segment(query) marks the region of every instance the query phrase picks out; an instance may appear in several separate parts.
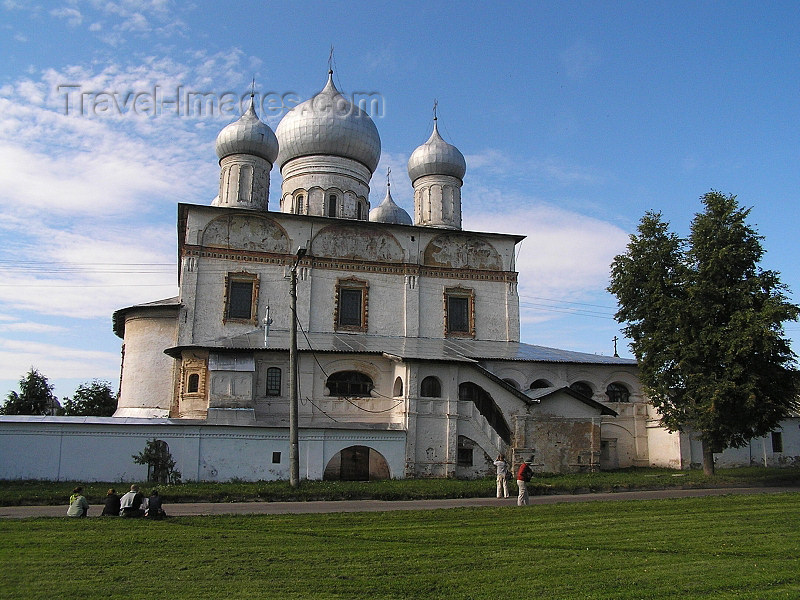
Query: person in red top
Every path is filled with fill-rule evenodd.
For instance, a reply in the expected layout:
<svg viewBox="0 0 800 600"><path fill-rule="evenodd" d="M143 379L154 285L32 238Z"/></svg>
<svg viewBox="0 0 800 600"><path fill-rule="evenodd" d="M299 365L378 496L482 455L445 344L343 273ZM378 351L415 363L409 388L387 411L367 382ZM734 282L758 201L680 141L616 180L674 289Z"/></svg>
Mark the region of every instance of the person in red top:
<svg viewBox="0 0 800 600"><path fill-rule="evenodd" d="M533 472L529 465L533 463L533 455L528 459L524 459L517 473L517 483L519 491L517 502L518 506L529 505L529 495L527 489L527 484L530 480L533 474Z"/></svg>

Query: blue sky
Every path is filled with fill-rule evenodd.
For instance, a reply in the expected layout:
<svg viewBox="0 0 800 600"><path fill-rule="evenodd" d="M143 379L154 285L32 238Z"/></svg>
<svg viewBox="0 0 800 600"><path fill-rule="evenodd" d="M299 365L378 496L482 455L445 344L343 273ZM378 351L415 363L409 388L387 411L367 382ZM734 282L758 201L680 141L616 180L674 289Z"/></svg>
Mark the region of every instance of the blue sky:
<svg viewBox="0 0 800 600"><path fill-rule="evenodd" d="M800 13L795 2L527 3L505 8L501 4L416 2L182 3L167 1L78 1L58 3L0 0L0 313L0 393L4 395L32 365L49 377L59 397L71 395L79 383L96 377L118 382L121 342L111 331L111 313L118 308L176 295L176 203L209 204L216 194L218 167L213 145L217 132L236 116L222 111L178 115L165 104L155 116L147 103L147 93L170 100L176 91L246 95L253 79L261 96L306 99L325 85L330 47L334 46L335 81L342 91L379 97L380 115L374 116L384 149L370 198L374 207L384 195L386 168L392 167L392 197L410 212L413 200L405 166L410 153L430 136L433 100L437 99L440 133L464 153L468 167L463 190L464 228L528 235L519 249L522 338L525 342L609 355L619 328L613 319L614 299L605 292L609 266L646 210L660 210L682 236L709 189L736 194L765 240L764 267L778 270L800 302L800 268L796 265L797 196L800 185ZM271 207L276 207L281 175L273 168ZM275 129L282 113L264 110L262 117ZM790 322L786 333L796 339L800 326ZM623 342L619 353L631 356Z"/></svg>

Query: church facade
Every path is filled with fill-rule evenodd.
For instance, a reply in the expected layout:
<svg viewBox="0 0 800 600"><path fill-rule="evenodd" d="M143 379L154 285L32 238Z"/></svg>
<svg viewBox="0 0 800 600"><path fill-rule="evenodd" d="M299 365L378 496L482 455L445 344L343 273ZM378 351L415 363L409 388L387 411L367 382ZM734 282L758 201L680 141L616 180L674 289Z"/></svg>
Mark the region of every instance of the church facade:
<svg viewBox="0 0 800 600"><path fill-rule="evenodd" d="M462 153L439 135L436 118L430 138L410 155L407 174L414 191L414 218L392 201L388 176L384 200L372 208L369 185L380 158L381 141L373 120L338 92L330 75L322 91L286 114L274 132L257 117L253 103L240 119L221 130L215 144L220 166L219 196L209 205L180 204L178 209L179 297L118 310L114 316L114 330L124 341L119 406L115 417L167 419L223 427L287 430L289 417L289 275L296 272L300 438L313 430L343 440L336 452L306 458L306 477L472 477L486 474L498 453L515 460L534 455L534 466L541 471L586 471L648 464L648 401L641 393L633 360L553 349L521 343L515 249L524 236L462 230L462 188L467 166ZM276 162L283 178L279 198L270 207L269 174ZM284 477L289 469L283 456L269 473Z"/></svg>

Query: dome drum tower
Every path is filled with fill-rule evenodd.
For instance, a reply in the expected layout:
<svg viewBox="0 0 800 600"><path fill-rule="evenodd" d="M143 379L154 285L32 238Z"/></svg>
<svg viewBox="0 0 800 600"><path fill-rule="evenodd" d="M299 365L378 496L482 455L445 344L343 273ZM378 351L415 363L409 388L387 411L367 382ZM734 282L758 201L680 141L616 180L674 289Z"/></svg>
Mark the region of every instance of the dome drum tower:
<svg viewBox="0 0 800 600"><path fill-rule="evenodd" d="M369 212L369 182L379 162L381 151L381 142L376 126L368 114L348 101L333 84L332 71L329 71L328 81L323 90L308 100L296 106L283 117L276 130L280 151L277 158L283 178L281 200L281 212L366 220Z"/></svg>
<svg viewBox="0 0 800 600"><path fill-rule="evenodd" d="M212 204L218 206L223 206L261 210L268 210L269 182L269 175L278 153L278 144L277 139L271 128L260 120L255 111L253 95L251 94L250 105L241 118L222 129L216 140L216 152L220 161L220 173L219 194Z"/></svg>
<svg viewBox="0 0 800 600"><path fill-rule="evenodd" d="M414 189L415 225L436 227L461 230L461 189L466 168L466 163L462 153L454 146L443 140L438 131L437 119L434 115L433 131L427 142L416 149L412 154L408 162L408 173Z"/></svg>

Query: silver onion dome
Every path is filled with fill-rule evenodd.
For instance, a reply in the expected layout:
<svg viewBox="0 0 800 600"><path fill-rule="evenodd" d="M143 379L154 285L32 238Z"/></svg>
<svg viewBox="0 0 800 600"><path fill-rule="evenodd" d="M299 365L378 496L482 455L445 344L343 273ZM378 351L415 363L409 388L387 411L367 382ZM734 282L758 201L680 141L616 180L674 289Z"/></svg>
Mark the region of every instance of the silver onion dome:
<svg viewBox="0 0 800 600"><path fill-rule="evenodd" d="M217 155L219 159L235 154L245 154L259 156L274 165L278 152L278 140L270 127L259 119L255 111L253 96L251 95L250 105L246 112L236 121L231 123L221 130L217 137L215 147Z"/></svg>
<svg viewBox="0 0 800 600"><path fill-rule="evenodd" d="M408 225L412 225L412 219L408 213L394 202L391 196L390 190L390 186L387 185L386 196L380 204L369 212L369 221L373 222Z"/></svg>
<svg viewBox="0 0 800 600"><path fill-rule="evenodd" d="M358 161L364 165L373 173L377 167L381 152L381 142L376 126L368 114L342 96L333 83L331 71L325 88L310 99L296 106L284 116L276 129L280 149L278 162L281 167L291 159L303 156L320 155L329 155L343 157Z"/></svg>
<svg viewBox="0 0 800 600"><path fill-rule="evenodd" d="M454 146L443 140L438 131L437 122L434 117L433 131L427 142L417 148L412 154L408 162L408 173L412 183L422 176L429 175L449 175L462 180L466 171L466 164L463 154Z"/></svg>

